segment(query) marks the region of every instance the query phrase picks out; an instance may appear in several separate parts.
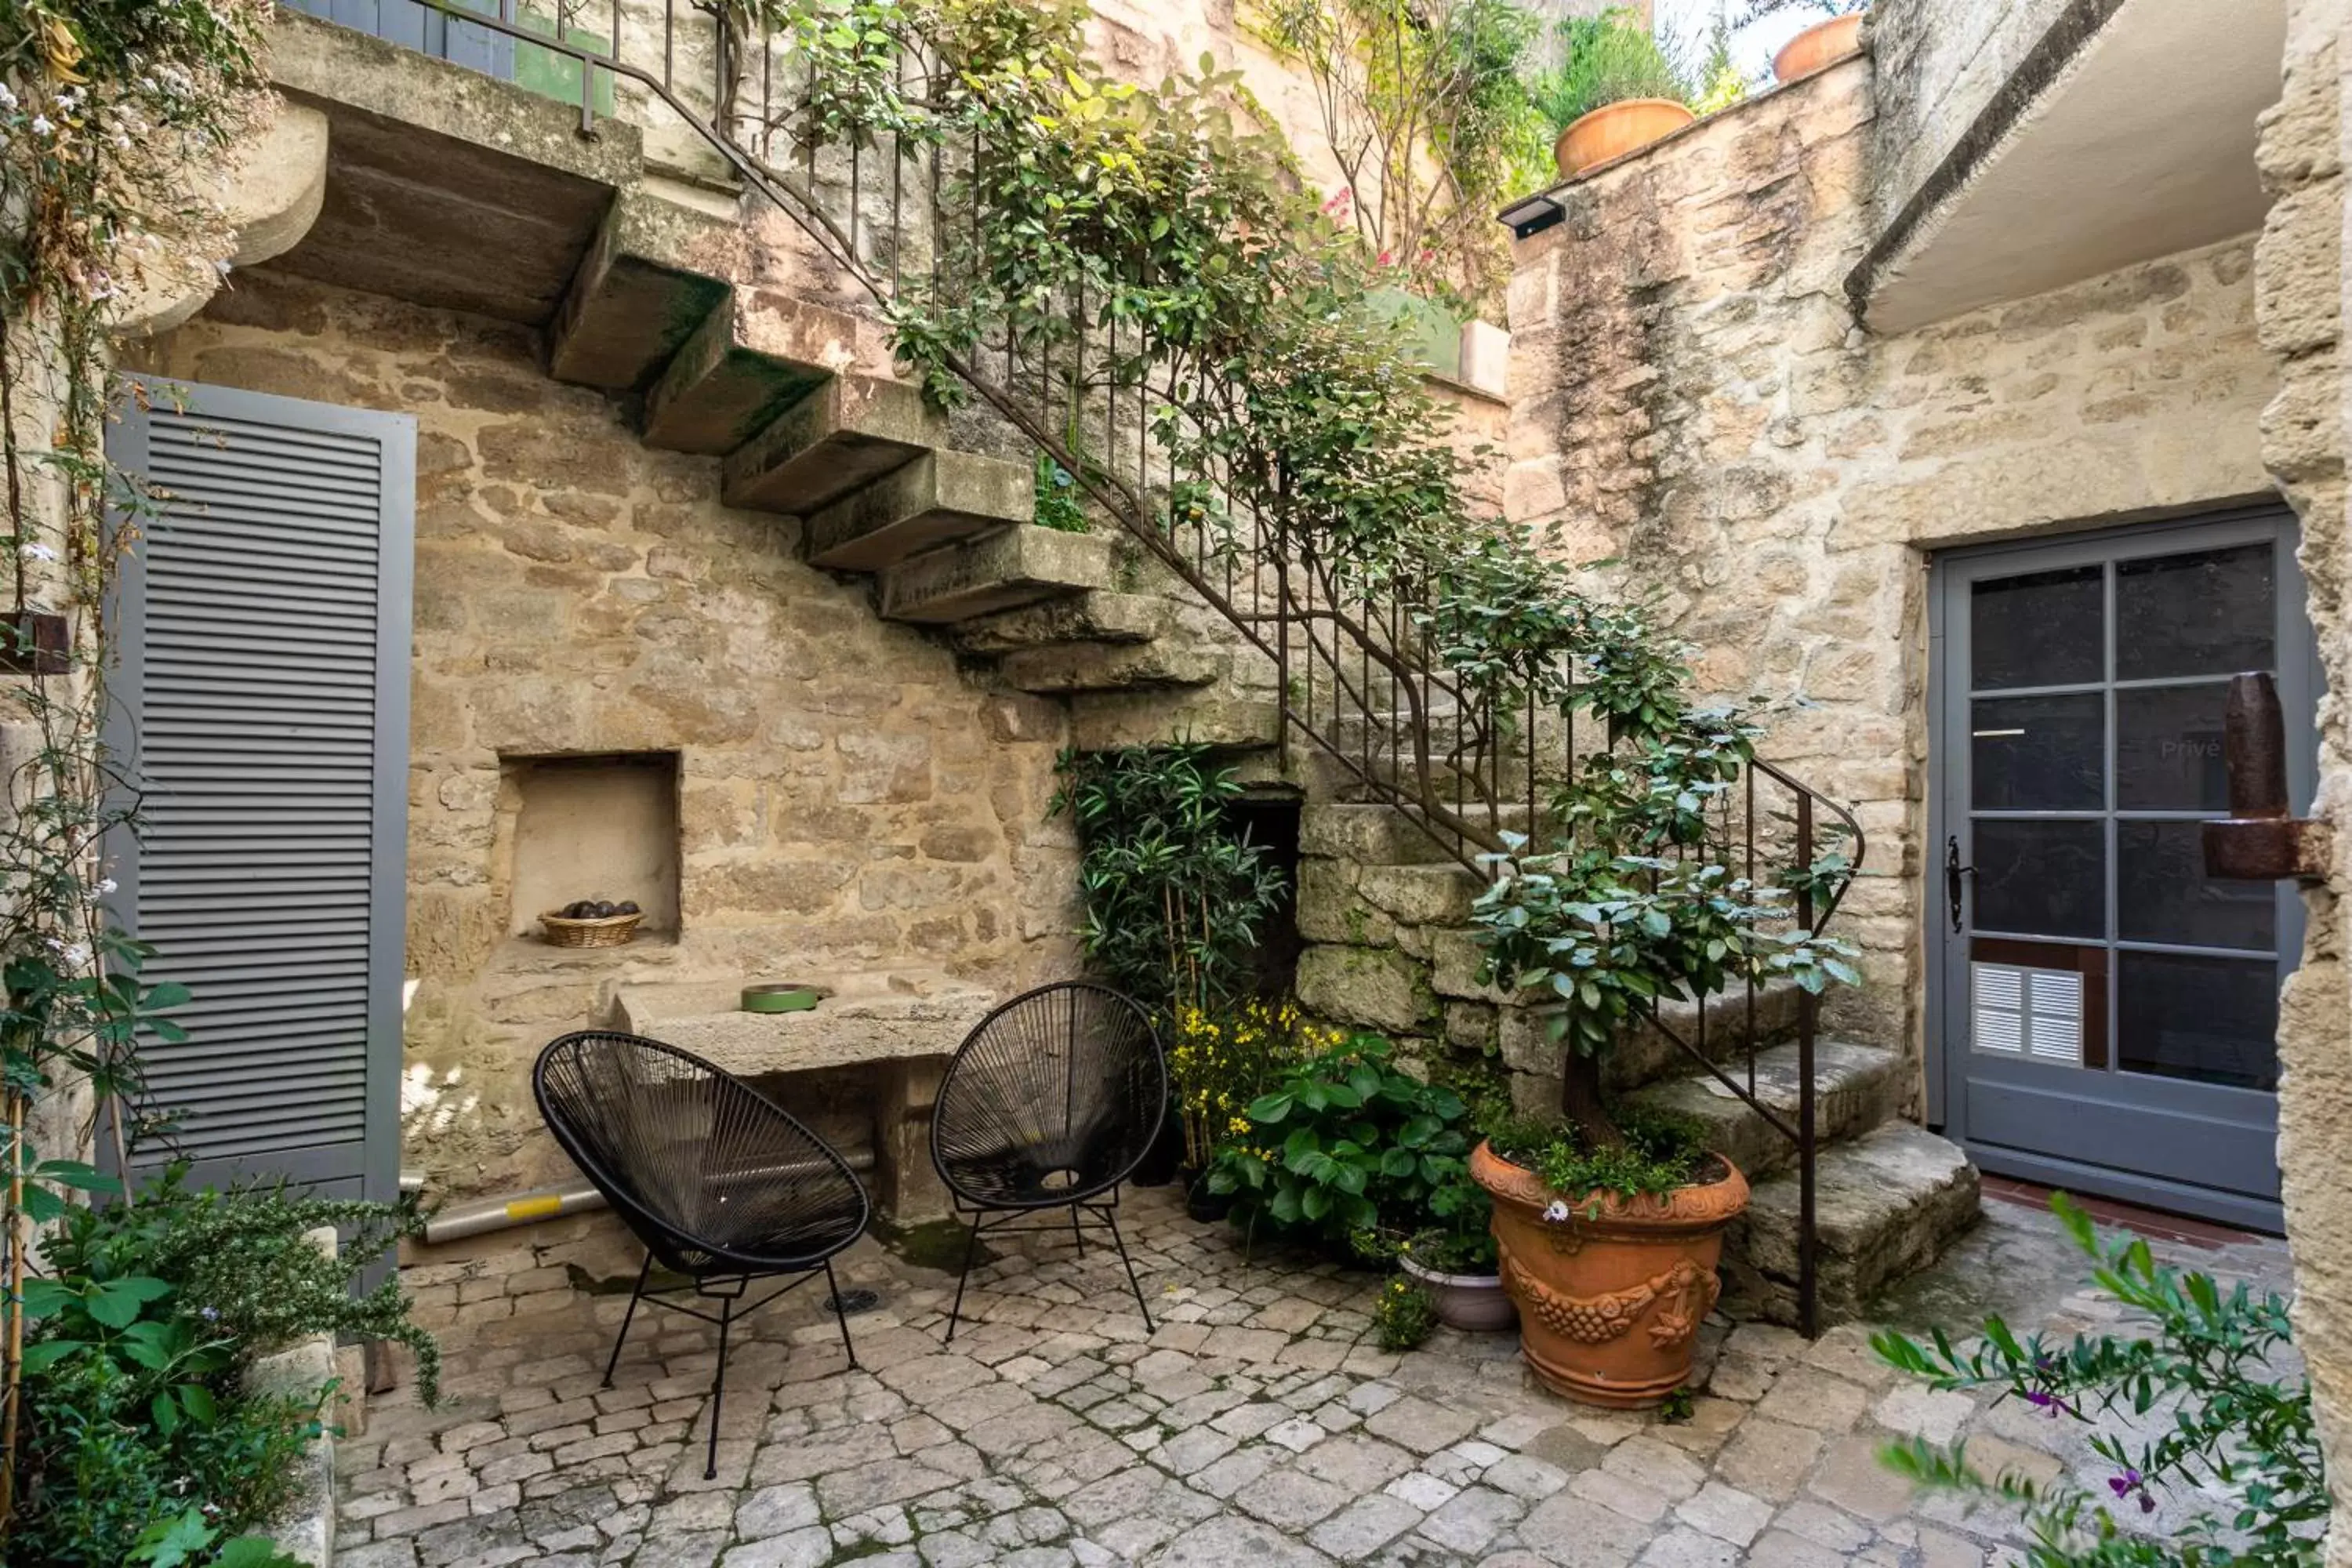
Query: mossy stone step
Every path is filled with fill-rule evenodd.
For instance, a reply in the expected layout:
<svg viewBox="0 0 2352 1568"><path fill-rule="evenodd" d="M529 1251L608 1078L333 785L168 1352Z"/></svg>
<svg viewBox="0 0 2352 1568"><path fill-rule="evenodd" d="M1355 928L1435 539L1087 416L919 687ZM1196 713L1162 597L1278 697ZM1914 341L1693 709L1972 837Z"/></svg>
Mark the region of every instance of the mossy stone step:
<svg viewBox="0 0 2352 1568"><path fill-rule="evenodd" d="M1822 1327L1861 1318L1882 1289L1929 1265L1977 1219L1980 1188L1979 1173L1958 1145L1911 1123L1894 1121L1853 1141L1822 1149L1817 1163L1816 1222L1818 1300ZM1790 1171L1756 1184L1748 1211L1727 1237L1725 1262L1732 1281L1732 1303L1739 1311L1793 1325L1797 1319L1799 1181Z"/></svg>
<svg viewBox="0 0 2352 1568"><path fill-rule="evenodd" d="M955 450L929 451L805 519L802 551L808 563L829 570L877 572L956 541L1027 522L1034 512L1034 477L1021 465Z"/></svg>
<svg viewBox="0 0 2352 1568"><path fill-rule="evenodd" d="M924 404L919 388L885 378L849 374L834 377L783 412L748 441L727 455L722 464L722 498L728 506L806 516L948 443L946 421Z"/></svg>
<svg viewBox="0 0 2352 1568"><path fill-rule="evenodd" d="M1796 1147L1744 1100L1710 1074L1699 1071L1648 1085L1629 1097L1633 1103L1688 1118L1706 1129L1707 1147L1727 1156L1754 1182L1794 1166ZM1909 1073L1899 1051L1825 1037L1815 1042L1816 1135L1822 1145L1850 1139L1877 1127L1895 1113ZM1790 1042L1759 1052L1754 1060L1757 1099L1790 1127L1796 1125L1801 1080L1796 1044ZM1748 1063L1737 1056L1719 1064L1726 1075L1746 1088Z"/></svg>
<svg viewBox="0 0 2352 1568"><path fill-rule="evenodd" d="M642 423L645 441L656 448L714 456L730 453L835 376L831 364L846 358L855 342L856 324L843 313L770 292L749 298L737 289L730 292L678 349L646 394Z"/></svg>
<svg viewBox="0 0 2352 1568"><path fill-rule="evenodd" d="M1113 574L1112 553L1108 541L1024 524L918 556L883 573L880 582L880 614L887 619L923 624L950 624L1052 597L1108 587Z"/></svg>

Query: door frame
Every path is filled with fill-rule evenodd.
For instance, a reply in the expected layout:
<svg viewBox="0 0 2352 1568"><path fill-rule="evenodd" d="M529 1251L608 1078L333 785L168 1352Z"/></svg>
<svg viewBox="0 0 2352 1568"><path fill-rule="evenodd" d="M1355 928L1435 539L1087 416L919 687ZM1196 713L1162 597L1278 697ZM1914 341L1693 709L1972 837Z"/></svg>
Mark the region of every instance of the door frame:
<svg viewBox="0 0 2352 1568"><path fill-rule="evenodd" d="M2176 536L2193 532L2216 547L2273 536L2280 542L2276 585L2278 692L2290 723L2288 773L2290 797L2297 813L2306 813L2317 788L2316 752L2310 721L2325 686L2298 555L2300 521L2283 499L2236 504L2139 522L1939 549L1929 553L1927 723L1927 834L1920 863L1922 937L1925 968L1925 1079L1927 1121L1968 1151L1972 1160L1993 1172L2275 1234L2284 1229L2280 1203L2077 1161L1971 1142L1966 1124L1965 1045L1954 1032L1967 1018L1965 999L1955 994L1956 961L1942 877L1942 849L1966 808L1958 797L1966 782L1965 748L1948 743L1951 626L1961 587L1953 565L1993 556L2015 556L2028 572L2111 559L2119 542L2130 542L2133 555L2168 553ZM2306 920L2301 899L2283 899L2276 950L2300 962Z"/></svg>

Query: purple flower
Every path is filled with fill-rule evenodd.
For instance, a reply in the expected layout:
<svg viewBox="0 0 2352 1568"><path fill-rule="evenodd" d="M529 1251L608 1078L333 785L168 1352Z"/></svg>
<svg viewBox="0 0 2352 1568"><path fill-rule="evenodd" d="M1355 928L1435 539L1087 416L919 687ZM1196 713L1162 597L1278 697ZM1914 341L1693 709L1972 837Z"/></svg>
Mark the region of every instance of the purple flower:
<svg viewBox="0 0 2352 1568"><path fill-rule="evenodd" d="M2145 1479L2136 1468L2127 1468L2118 1475L2109 1479L2107 1484L2118 1500L2136 1497L2140 1511L2144 1514L2155 1511L2157 1504L2147 1489Z"/></svg>

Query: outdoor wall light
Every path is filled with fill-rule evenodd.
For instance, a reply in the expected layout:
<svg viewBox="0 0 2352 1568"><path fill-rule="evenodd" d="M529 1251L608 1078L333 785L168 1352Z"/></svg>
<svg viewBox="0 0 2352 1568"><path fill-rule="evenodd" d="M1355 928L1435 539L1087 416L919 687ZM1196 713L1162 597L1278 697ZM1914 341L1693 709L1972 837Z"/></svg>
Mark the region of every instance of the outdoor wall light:
<svg viewBox="0 0 2352 1568"><path fill-rule="evenodd" d="M1515 238L1523 239L1556 226L1565 219L1565 207L1547 195L1538 194L1523 199L1503 209L1497 216L1497 220L1511 228Z"/></svg>

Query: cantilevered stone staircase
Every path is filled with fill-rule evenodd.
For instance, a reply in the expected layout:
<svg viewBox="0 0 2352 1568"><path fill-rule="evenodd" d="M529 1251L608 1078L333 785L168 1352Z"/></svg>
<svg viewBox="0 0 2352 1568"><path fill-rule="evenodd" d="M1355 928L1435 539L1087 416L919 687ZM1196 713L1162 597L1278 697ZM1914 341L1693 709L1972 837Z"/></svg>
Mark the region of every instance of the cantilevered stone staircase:
<svg viewBox="0 0 2352 1568"><path fill-rule="evenodd" d="M1304 934L1333 950L1302 963L1301 1001L1321 1016L1396 1030L1404 995L1462 1049L1460 1023L1507 1000L1478 980L1478 949L1467 920L1481 881L1400 812L1378 804L1308 804L1302 817L1301 921ZM1815 1040L1819 1301L1822 1325L1856 1318L1885 1287L1931 1262L1976 1216L1979 1178L1958 1147L1900 1117L1916 1071L1898 1048L1826 1034ZM1694 1118L1707 1129L1709 1144L1737 1163L1755 1187L1749 1213L1727 1240L1727 1309L1795 1323L1800 1195L1795 1146L1654 1028L1631 1030L1610 1058L1607 1075L1615 1094ZM1717 1000L1706 1010L1705 1053L1745 1087L1749 1039L1754 1039L1756 1094L1786 1123L1796 1124L1799 1086L1796 992L1785 984L1760 993L1752 1021L1744 994ZM1537 1099L1558 1075L1558 1051L1529 1016L1506 1009L1494 1047ZM1698 1009L1686 1004L1664 1009L1663 1021L1685 1041L1700 1041Z"/></svg>
<svg viewBox="0 0 2352 1568"><path fill-rule="evenodd" d="M1011 689L1070 700L1085 730L1090 699L1202 689L1233 672L1234 654L1186 632L1160 568L1109 525L1081 534L1035 525L1034 465L952 445L949 422L910 384L846 369L862 324L846 311L729 280L744 267L740 224L634 186L620 190L550 330L549 366L555 378L611 392L632 405L643 440L658 448L718 457L726 504L798 519L801 554L813 567L871 577L882 617L937 630ZM1096 728L1116 733L1122 710L1112 705Z"/></svg>

